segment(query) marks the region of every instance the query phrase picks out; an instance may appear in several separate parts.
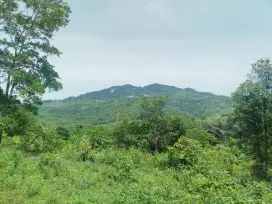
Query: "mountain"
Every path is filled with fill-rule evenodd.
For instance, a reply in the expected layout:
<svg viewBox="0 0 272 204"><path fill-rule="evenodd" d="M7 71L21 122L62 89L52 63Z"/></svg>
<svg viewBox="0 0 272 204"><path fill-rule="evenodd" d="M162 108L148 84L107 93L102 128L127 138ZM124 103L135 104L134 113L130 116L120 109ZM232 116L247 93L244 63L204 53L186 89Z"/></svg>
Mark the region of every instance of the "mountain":
<svg viewBox="0 0 272 204"><path fill-rule="evenodd" d="M80 100L103 100L116 99L116 100L125 98L134 97L138 97L144 95L156 95L172 93L181 91L182 89L172 86L163 85L159 84L152 84L144 87L140 87L129 85L131 84L125 84L127 85L119 86L114 86L100 91L96 91L80 95L77 97L70 97L64 100L69 100L73 99Z"/></svg>
<svg viewBox="0 0 272 204"><path fill-rule="evenodd" d="M143 87L133 86L128 84L121 86L114 86L109 88L80 95L76 97L70 97L63 100L46 100L40 109L40 118L45 121L60 124L58 125L81 124L103 124L116 122L117 110L124 115L131 114L133 118L138 115L139 111L138 101L140 97L144 95L150 97L160 95L167 95L169 99L166 109L167 112L173 114L178 114L185 113L194 117L204 117L219 114L224 114L229 113L232 109L232 105L231 98L226 96L220 96L210 93L199 92L191 88L187 88L183 89L172 86L157 84L153 84Z"/></svg>

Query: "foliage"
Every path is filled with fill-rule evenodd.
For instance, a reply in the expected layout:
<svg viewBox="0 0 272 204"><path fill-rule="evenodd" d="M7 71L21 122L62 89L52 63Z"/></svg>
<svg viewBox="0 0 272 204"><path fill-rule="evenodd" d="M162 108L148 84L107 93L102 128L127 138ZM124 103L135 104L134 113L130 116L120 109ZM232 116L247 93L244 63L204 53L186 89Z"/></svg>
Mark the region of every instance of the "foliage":
<svg viewBox="0 0 272 204"><path fill-rule="evenodd" d="M84 161L92 159L92 149L90 144L87 138L85 136L84 139L83 137L79 143L78 148L78 156L80 160Z"/></svg>
<svg viewBox="0 0 272 204"><path fill-rule="evenodd" d="M114 131L114 137L118 146L128 148L133 147L137 148L148 149L149 144L148 143L148 137L147 135L149 131L149 127L144 123L142 123L138 121L128 121L126 120L124 121L118 125Z"/></svg>
<svg viewBox="0 0 272 204"><path fill-rule="evenodd" d="M200 130L202 129L193 128L195 129L191 129L187 130L185 135L187 138L194 139L198 141L203 145L215 144L216 143L216 139L214 135L210 133L205 130Z"/></svg>
<svg viewBox="0 0 272 204"><path fill-rule="evenodd" d="M156 84L141 88L128 85L103 90L60 101L46 101L41 112L45 120L53 119L51 125L42 123L33 113L37 113L43 95L47 89L58 90L62 87L58 76L49 60L49 56L58 56L62 53L51 44L54 33L67 24L70 11L68 4L62 0L0 0L0 42L0 181L1 185L0 203L151 203L270 203L272 198L271 187L272 169L271 165L272 135L272 65L270 59L261 59L252 65L252 72L247 79L233 94L234 112L228 115L213 115L231 112L231 98L205 93L201 93L189 88L185 89ZM76 127L57 125L73 123ZM65 118L55 124L56 119ZM202 117L196 119L191 116Z"/></svg>
<svg viewBox="0 0 272 204"><path fill-rule="evenodd" d="M26 106L36 105L40 105L41 96L48 90L59 90L62 84L58 81L59 75L54 71L54 67L48 60L48 56L58 56L61 54L59 50L51 44L53 34L62 27L67 25L70 11L68 4L61 0L2 0L0 3L0 29L3 34L0 39L0 72L1 80L0 82L5 88L4 94L7 101L11 102L15 99L20 99ZM4 103L1 111L2 115L7 111L10 104Z"/></svg>
<svg viewBox="0 0 272 204"><path fill-rule="evenodd" d="M30 113L20 108L20 109L9 111L5 117L0 116L0 136L3 132L9 136L22 135L26 135L27 133L27 128L31 126L34 120ZM0 137L0 145L2 141Z"/></svg>
<svg viewBox="0 0 272 204"><path fill-rule="evenodd" d="M118 118L119 122L123 119L135 119L139 116L141 109L138 102L142 95L151 98L162 95L168 97L168 101L165 108L166 113L174 116L178 115L187 115L191 117L203 117L221 114L230 113L232 110L232 103L231 98L223 96L219 96L208 93L199 92L189 89L181 89L174 87L157 84L144 87L137 87L129 85L114 87L96 92L87 93L76 97L72 97L62 100L57 101L53 100L44 101L39 111L40 118L45 122L60 125L73 125L77 124L92 125L99 125L112 123L116 123Z"/></svg>
<svg viewBox="0 0 272 204"><path fill-rule="evenodd" d="M168 160L168 164L172 167L176 168L177 169L186 169L187 167L194 166L197 164L198 158L203 150L200 144L197 140L193 139L185 138L187 137L182 136L173 147L169 147Z"/></svg>
<svg viewBox="0 0 272 204"><path fill-rule="evenodd" d="M51 177L51 178L53 177L60 176L62 168L62 161L53 154L50 153L40 154L40 160L38 164L38 166L42 174L44 174L44 178L47 179Z"/></svg>
<svg viewBox="0 0 272 204"><path fill-rule="evenodd" d="M241 135L243 142L251 146L252 152L257 162L258 171L263 178L269 179L269 168L271 144L271 139L272 133L271 129L272 115L272 84L272 67L270 59L261 59L252 65L252 73L248 75L248 79L241 85L233 95L233 99L235 103L234 110L235 118L240 127L242 131Z"/></svg>
<svg viewBox="0 0 272 204"><path fill-rule="evenodd" d="M70 136L70 134L69 130L64 127L63 127L60 126L56 128L57 133L61 138L62 139L64 140L68 140Z"/></svg>
<svg viewBox="0 0 272 204"><path fill-rule="evenodd" d="M44 121L52 120L52 124L42 124L35 115L39 112L37 105L41 105L41 97L48 90L56 91L62 88L57 72L49 61L49 57L61 55L60 51L51 44L55 32L68 24L70 11L68 4L62 0L0 0L0 75L0 157L0 203L216 203L270 203L272 198L271 188L272 112L272 66L269 59L261 59L252 65L252 71L246 82L242 84L233 95L234 113L227 116L206 117L231 112L231 101L229 97L219 96L208 93L201 93L189 88L181 89L164 85L154 84L142 88L129 85L107 89L59 101L46 101L41 111ZM259 181L254 173L267 181ZM75 130L68 124L76 125Z"/></svg>
<svg viewBox="0 0 272 204"><path fill-rule="evenodd" d="M255 181L250 168L250 158L232 147L218 146L212 148L202 147L200 143L195 140L182 137L175 147L173 147L175 161L178 168L173 168L161 165L163 161L168 160L170 152L153 155L134 149L116 149L110 148L93 151L91 160L76 161L72 158L66 158L66 154L73 154L77 147L60 151L56 154L48 153L37 155L31 155L9 147L1 147L0 152L0 178L1 186L0 199L1 203L69 203L196 203L270 203L272 196L270 189L272 184L268 183ZM179 165L179 161L187 163Z"/></svg>
<svg viewBox="0 0 272 204"><path fill-rule="evenodd" d="M110 137L106 131L106 129L101 126L96 126L93 128L91 128L87 130L87 136L89 140L91 147L95 149L105 148L108 147L113 144L112 138Z"/></svg>
<svg viewBox="0 0 272 204"><path fill-rule="evenodd" d="M26 130L26 134L25 135L21 135L21 138L20 147L26 151L39 152L51 152L63 146L64 144L62 140L58 137L55 127L48 126L48 127L42 125L38 123L34 124Z"/></svg>
<svg viewBox="0 0 272 204"><path fill-rule="evenodd" d="M150 101L147 97L141 98L140 103L142 110L139 120L131 121L126 120L120 123L116 128L114 132L114 136L116 140L117 145L123 147L127 148L132 147L144 149L155 152L161 151L165 151L168 145L173 145L179 138L179 137L185 133L185 128L181 117L172 117L166 115L163 109L165 106L167 98L163 97L155 97Z"/></svg>
<svg viewBox="0 0 272 204"><path fill-rule="evenodd" d="M150 144L150 149L156 152L160 151L164 151L168 145L173 145L184 132L183 122L178 118L175 117L173 118L166 117L164 110L167 102L167 97L160 96L154 98L150 100L146 97L142 97L140 100L140 104L142 111L140 115L140 119L147 124L149 130L148 133L148 137Z"/></svg>
<svg viewBox="0 0 272 204"><path fill-rule="evenodd" d="M237 135L240 135L240 131L239 126L235 123L234 116L233 114L227 114L229 115L216 116L208 117L203 120L200 121L200 126L206 130L210 133L214 135L217 139L226 144L229 136L233 137Z"/></svg>

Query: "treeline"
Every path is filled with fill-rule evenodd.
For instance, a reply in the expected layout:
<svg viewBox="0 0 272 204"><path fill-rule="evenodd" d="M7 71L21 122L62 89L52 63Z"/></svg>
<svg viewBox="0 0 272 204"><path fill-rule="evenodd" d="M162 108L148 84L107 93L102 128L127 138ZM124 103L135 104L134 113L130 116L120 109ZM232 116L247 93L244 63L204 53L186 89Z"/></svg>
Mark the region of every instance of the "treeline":
<svg viewBox="0 0 272 204"><path fill-rule="evenodd" d="M78 203L161 203L169 202L174 203L269 203L272 197L271 184L262 173L254 156L250 143L245 143L243 139L235 139L236 133L232 127L233 121L227 117L209 118L205 120L195 119L185 115L175 116L167 115L163 108L167 101L166 97L148 98L144 97L138 102L143 112L137 120L121 119L117 124L90 127L78 126L68 128L43 125L29 114L20 113L24 122L25 126L19 125L18 115L12 119L5 117L1 119L2 128L6 128L10 125L22 127L22 132L16 137L13 132L7 133L9 129L3 129L3 141L0 151L0 180L3 188L0 194L0 203L41 203L45 201L49 203L63 203L67 202Z"/></svg>
<svg viewBox="0 0 272 204"><path fill-rule="evenodd" d="M0 203L45 203L91 203L227 203L270 203L272 196L271 190L272 110L272 65L270 59L261 59L252 65L252 71L245 82L240 85L233 95L234 111L229 115L203 119L192 118L185 115L168 115L165 110L167 98L163 96L152 98L143 96L139 102L141 113L137 119L131 119L126 116L118 115L116 123L102 126L88 127L82 125L66 128L41 123L36 116L42 95L48 90L59 90L61 86L53 65L48 61L48 56L60 56L60 51L51 44L53 34L68 23L70 11L68 4L61 0L0 0L0 30L3 34L0 38L0 114L0 181L1 185Z"/></svg>

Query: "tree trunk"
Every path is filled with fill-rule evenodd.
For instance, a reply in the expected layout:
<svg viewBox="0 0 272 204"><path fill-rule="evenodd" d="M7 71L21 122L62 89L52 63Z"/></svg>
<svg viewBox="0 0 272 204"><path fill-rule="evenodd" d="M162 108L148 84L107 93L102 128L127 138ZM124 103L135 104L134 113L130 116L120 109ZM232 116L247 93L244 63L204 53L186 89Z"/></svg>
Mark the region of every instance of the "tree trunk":
<svg viewBox="0 0 272 204"><path fill-rule="evenodd" d="M267 128L266 126L264 131L265 143L265 177L267 181L268 179L268 165L269 161L268 148L268 144L269 146L268 141L269 143L268 138L267 132Z"/></svg>
<svg viewBox="0 0 272 204"><path fill-rule="evenodd" d="M8 98L9 95L9 93L10 85L11 75L9 74L7 79L6 90L5 94Z"/></svg>
<svg viewBox="0 0 272 204"><path fill-rule="evenodd" d="M265 167L264 171L265 175L265 179L268 180L268 170L269 156L268 152L269 146L268 129L267 122L267 102L265 98L263 101L263 109L264 107L263 113L264 111L263 116L264 117L263 120L264 135L265 149L264 156Z"/></svg>
<svg viewBox="0 0 272 204"><path fill-rule="evenodd" d="M257 134L257 139L256 144L257 142L256 147L257 145L256 150L257 163L259 163L261 165L260 170L262 172L260 172L263 177L263 161L262 157L261 148L260 137L258 133Z"/></svg>
<svg viewBox="0 0 272 204"><path fill-rule="evenodd" d="M155 140L155 153L157 153L159 149L158 144L158 137L156 137Z"/></svg>

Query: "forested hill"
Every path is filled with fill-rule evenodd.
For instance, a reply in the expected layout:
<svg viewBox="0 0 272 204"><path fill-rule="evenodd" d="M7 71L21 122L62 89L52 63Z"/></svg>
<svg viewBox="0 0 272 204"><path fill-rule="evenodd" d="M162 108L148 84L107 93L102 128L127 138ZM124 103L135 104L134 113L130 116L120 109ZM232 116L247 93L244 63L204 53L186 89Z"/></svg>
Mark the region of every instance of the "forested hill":
<svg viewBox="0 0 272 204"><path fill-rule="evenodd" d="M211 93L199 92L190 88L183 89L172 86L157 84L153 84L143 87L139 87L130 85L118 86L114 86L104 90L87 93L76 97L72 97L62 100L46 100L40 110L40 117L45 121L63 125L74 124L75 120L79 124L103 124L115 122L118 114L120 118L129 116L134 117L139 114L139 107L137 102L141 96L147 96L151 97L161 95L167 95L169 100L166 110L172 114L176 114L185 113L191 116L198 117L203 117L218 114L223 114L231 111L231 98L224 96L219 96Z"/></svg>

